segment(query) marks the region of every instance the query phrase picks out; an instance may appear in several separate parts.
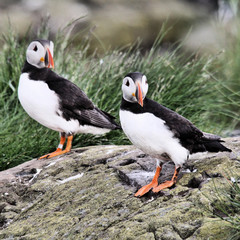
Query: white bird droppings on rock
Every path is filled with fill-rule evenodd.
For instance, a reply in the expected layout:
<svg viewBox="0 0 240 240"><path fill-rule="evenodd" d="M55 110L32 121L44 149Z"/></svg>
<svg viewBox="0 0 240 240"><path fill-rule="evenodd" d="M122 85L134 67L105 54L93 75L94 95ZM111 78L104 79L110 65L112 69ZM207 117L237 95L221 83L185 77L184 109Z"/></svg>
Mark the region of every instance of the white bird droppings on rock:
<svg viewBox="0 0 240 240"><path fill-rule="evenodd" d="M85 174L82 173L80 173L74 176L72 176L63 180L58 180L59 185L60 184L63 184L70 181L80 178Z"/></svg>

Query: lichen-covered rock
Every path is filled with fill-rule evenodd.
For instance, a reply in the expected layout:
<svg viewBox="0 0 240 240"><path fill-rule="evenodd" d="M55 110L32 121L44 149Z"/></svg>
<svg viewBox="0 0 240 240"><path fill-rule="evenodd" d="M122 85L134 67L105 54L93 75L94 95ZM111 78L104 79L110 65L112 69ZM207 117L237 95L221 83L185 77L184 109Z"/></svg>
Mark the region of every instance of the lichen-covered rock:
<svg viewBox="0 0 240 240"><path fill-rule="evenodd" d="M134 194L139 187L149 182L154 174L155 166L155 160L132 146L98 146L76 149L67 155L45 160L33 160L14 168L0 173L0 228L0 239L135 239L143 240L148 239L176 240L181 239L225 239L229 238L230 228L229 223L215 217L212 213L216 210L213 203L217 200L217 192L231 188L227 178L240 175L240 138L227 139L226 144L233 149L233 153L223 153L199 154L192 156L183 168L176 186L171 189L167 189L157 194L149 193L141 198L135 198ZM174 165L169 161L164 166L158 182L162 182L172 177Z"/></svg>

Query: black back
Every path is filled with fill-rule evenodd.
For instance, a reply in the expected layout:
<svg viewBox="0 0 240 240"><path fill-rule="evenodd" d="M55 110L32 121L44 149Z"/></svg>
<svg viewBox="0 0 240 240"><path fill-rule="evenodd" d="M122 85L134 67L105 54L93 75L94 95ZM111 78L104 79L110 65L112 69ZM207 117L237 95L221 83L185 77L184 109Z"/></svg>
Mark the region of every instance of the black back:
<svg viewBox="0 0 240 240"><path fill-rule="evenodd" d="M143 76L143 74L139 72L130 72L132 73L128 73L125 77L131 77L129 78L133 79L133 80L135 83L138 79L141 80Z"/></svg>

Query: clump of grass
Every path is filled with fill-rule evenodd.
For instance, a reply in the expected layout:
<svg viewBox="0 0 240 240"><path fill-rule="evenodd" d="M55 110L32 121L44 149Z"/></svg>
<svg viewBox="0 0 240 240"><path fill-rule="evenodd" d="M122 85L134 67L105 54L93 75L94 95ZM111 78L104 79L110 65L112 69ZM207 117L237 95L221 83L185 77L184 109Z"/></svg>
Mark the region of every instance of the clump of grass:
<svg viewBox="0 0 240 240"><path fill-rule="evenodd" d="M216 188L215 189L215 198L216 198L213 203L213 215L229 223L230 229L231 227L230 233L231 237L229 239L233 240L237 240L240 239L240 210L239 212L240 206L240 194L239 177L230 177L228 178L230 179L226 178L227 186L220 190Z"/></svg>
<svg viewBox="0 0 240 240"><path fill-rule="evenodd" d="M58 34L54 40L55 44L54 54L55 68L56 72L74 82L82 89L97 106L113 115L117 118L122 95L121 90L122 79L128 72L139 71L148 76L149 88L148 97L153 99L174 110L188 118L202 130L218 133L226 126L226 121L221 120L222 113L217 111L222 105L222 97L216 89L216 83L211 75L218 63L215 57L204 57L196 58L192 56L188 57L180 52L178 47L173 51L167 51L163 54L159 55L161 39L164 35L163 30L150 51L143 55L137 45L124 50L107 51L99 57L95 51L89 55L89 39L83 39L78 46L74 46L68 32L70 25ZM25 59L25 51L30 39L21 42L11 29L3 38L4 46L0 53L0 170L8 168L55 150L59 140L58 133L44 127L32 120L24 111L18 101L17 94L17 89L19 78ZM73 147L101 144L126 144L130 143L121 131L113 131L103 136L79 135L74 138ZM48 28L42 26L36 37L43 38L48 38ZM217 122L210 117L214 115Z"/></svg>

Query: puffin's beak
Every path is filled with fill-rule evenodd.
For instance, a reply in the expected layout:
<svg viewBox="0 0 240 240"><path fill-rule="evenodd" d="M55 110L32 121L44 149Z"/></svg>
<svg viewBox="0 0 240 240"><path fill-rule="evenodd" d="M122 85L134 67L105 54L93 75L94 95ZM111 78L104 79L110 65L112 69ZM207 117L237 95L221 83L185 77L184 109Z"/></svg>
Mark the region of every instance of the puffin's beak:
<svg viewBox="0 0 240 240"><path fill-rule="evenodd" d="M142 89L141 84L138 80L137 82L136 99L137 98L139 104L143 107L143 102Z"/></svg>
<svg viewBox="0 0 240 240"><path fill-rule="evenodd" d="M46 67L50 68L54 68L54 63L52 55L48 47L47 49L48 62L48 66Z"/></svg>

